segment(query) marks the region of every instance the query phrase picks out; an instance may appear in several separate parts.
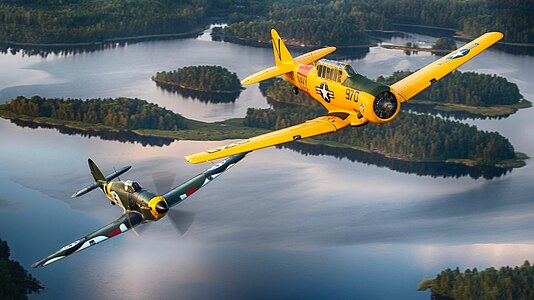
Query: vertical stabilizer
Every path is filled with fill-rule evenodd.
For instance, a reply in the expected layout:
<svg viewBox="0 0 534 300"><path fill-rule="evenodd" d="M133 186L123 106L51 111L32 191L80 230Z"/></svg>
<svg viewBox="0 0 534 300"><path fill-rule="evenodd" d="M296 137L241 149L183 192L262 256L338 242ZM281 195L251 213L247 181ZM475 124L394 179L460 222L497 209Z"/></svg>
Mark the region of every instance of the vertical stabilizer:
<svg viewBox="0 0 534 300"><path fill-rule="evenodd" d="M96 165L91 159L88 159L88 162L91 173L96 182L101 181L106 182L106 179L102 173Z"/></svg>
<svg viewBox="0 0 534 300"><path fill-rule="evenodd" d="M274 56L274 61L275 59L276 66L281 66L285 64L291 66L295 63L290 53L279 35L275 29L272 29L271 31Z"/></svg>

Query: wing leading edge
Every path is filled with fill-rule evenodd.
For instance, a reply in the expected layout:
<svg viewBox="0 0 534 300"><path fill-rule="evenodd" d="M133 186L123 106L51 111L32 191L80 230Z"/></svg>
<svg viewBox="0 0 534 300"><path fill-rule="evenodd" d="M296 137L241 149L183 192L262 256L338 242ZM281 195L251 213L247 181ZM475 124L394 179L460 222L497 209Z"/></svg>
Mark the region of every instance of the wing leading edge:
<svg viewBox="0 0 534 300"><path fill-rule="evenodd" d="M127 211L116 220L92 233L81 238L65 246L59 250L36 262L31 267L35 268L47 265L68 256L104 241L129 230L139 224L143 221L142 215L140 213L132 211Z"/></svg>
<svg viewBox="0 0 534 300"><path fill-rule="evenodd" d="M504 35L499 32L489 32L468 43L459 49L445 56L403 79L391 85L391 88L401 96L401 102L407 101L425 89L435 82L454 70L500 40Z"/></svg>
<svg viewBox="0 0 534 300"><path fill-rule="evenodd" d="M328 115L316 118L297 125L271 132L234 143L203 152L190 155L185 157L188 162L195 163L199 163L213 160L240 153L247 152L271 146L324 134L334 132L349 125L349 121L333 115Z"/></svg>

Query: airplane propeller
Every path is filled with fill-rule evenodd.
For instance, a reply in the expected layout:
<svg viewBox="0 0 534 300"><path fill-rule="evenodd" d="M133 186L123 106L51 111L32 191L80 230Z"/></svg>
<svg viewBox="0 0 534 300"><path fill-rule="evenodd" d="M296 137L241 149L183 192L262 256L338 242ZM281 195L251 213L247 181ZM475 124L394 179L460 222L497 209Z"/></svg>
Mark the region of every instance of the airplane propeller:
<svg viewBox="0 0 534 300"><path fill-rule="evenodd" d="M168 211L167 216L169 220L175 229L182 235L186 233L192 224L196 216L194 212L178 209L172 209ZM157 195L162 195L172 189L176 174L171 172L165 171L160 171L152 174L152 176Z"/></svg>

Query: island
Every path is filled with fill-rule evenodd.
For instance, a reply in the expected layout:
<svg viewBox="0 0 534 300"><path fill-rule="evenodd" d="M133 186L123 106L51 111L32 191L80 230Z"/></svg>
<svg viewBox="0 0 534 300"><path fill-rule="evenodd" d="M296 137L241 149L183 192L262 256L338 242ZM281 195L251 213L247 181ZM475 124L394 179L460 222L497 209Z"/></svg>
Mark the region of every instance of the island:
<svg viewBox="0 0 534 300"><path fill-rule="evenodd" d="M471 117L476 118L496 118L509 116L520 109L531 107L532 103L524 98L520 93L517 85L508 81L504 78L496 75L481 74L473 72L461 72L456 70L451 73L416 96L403 106L418 112L427 112L455 117L459 119L463 119ZM391 76L385 77L381 76L377 78L377 82L382 82L386 84L392 84L413 73L409 71L395 71Z"/></svg>
<svg viewBox="0 0 534 300"><path fill-rule="evenodd" d="M185 118L178 114L141 99L122 98L108 99L67 99L53 98L49 99L36 96L29 98L20 96L12 100L0 105L0 117L8 119L17 124L41 126L48 128L69 129L81 132L90 132L92 136L96 133L103 133L109 136L120 133L124 139L126 134L140 137L171 139L208 140L238 139L268 132L264 129L244 127L241 119L232 119L222 122L209 123L197 121Z"/></svg>
<svg viewBox="0 0 534 300"><path fill-rule="evenodd" d="M11 254L10 249L6 241L0 239L0 299L27 299L29 294L37 294L45 288L39 281L30 274L27 271L20 263L14 260L10 259Z"/></svg>
<svg viewBox="0 0 534 300"><path fill-rule="evenodd" d="M202 65L200 66L189 66L170 71L157 72L152 78L160 88L173 92L177 92L183 96L197 99L207 102L232 102L236 100L243 88L236 73L232 73L226 68L219 66L212 66Z"/></svg>
<svg viewBox="0 0 534 300"><path fill-rule="evenodd" d="M0 106L0 117L57 126L66 126L83 130L128 131L139 135L166 138L200 140L214 140L248 138L271 130L293 125L325 113L321 109L293 104L291 108L282 106L271 109L248 109L245 119L232 119L224 122L208 123L188 119L144 100L123 98L113 99L92 99L88 100L72 99L47 99L35 96L31 98L18 97ZM523 167L525 158L516 153L510 142L498 133L481 131L472 126L429 116L402 113L395 121L379 127L373 124L357 128L347 128L339 132L301 141L305 143L327 144L331 146L375 153L394 159L413 161L446 162L455 164L493 166L504 168Z"/></svg>
<svg viewBox="0 0 534 300"><path fill-rule="evenodd" d="M480 272L475 268L471 269L466 269L463 273L457 268L453 270L449 269L444 270L433 279L426 279L421 282L418 288L419 291L431 290L431 299L512 299L521 300L534 299L534 290L531 285L534 279L534 268L527 259L521 266L512 268L508 266L499 268L498 270L493 267L488 268Z"/></svg>

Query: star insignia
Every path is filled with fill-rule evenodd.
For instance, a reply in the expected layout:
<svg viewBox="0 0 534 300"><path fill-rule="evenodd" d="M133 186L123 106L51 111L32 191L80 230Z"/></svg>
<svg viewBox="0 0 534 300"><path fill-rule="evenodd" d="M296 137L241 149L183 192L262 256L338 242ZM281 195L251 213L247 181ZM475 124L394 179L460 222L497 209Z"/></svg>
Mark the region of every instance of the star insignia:
<svg viewBox="0 0 534 300"><path fill-rule="evenodd" d="M327 85L326 82L322 82L320 86L316 86L316 93L320 95L322 95L321 96L325 102L330 103L331 101L334 97L334 92L329 90Z"/></svg>

